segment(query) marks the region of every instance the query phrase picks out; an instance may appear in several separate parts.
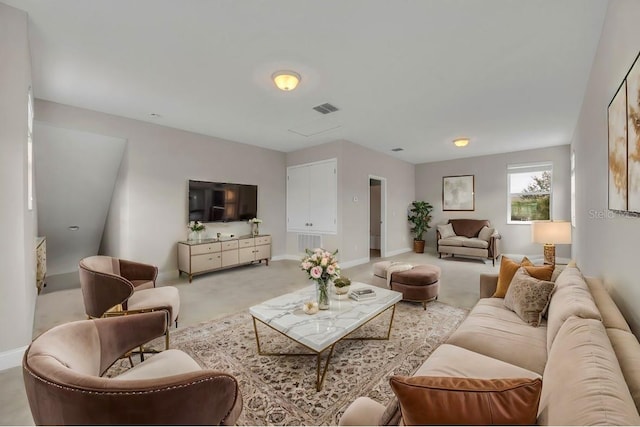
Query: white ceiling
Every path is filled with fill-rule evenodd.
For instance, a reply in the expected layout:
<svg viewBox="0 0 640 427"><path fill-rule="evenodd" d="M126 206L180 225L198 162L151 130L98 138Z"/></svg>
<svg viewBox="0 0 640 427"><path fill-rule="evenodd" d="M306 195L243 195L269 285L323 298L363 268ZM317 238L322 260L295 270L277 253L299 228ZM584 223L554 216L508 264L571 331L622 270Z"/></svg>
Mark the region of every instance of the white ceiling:
<svg viewBox="0 0 640 427"><path fill-rule="evenodd" d="M29 13L35 97L287 152L342 138L415 163L565 144L571 141L607 7L607 0L117 0L0 0ZM299 88L292 92L279 92L270 80L272 72L290 68L303 76ZM341 109L325 117L311 108L326 101ZM455 149L450 141L459 136L468 136L473 140L466 149ZM288 129L332 129L309 138ZM393 147L404 147L404 152L390 153Z"/></svg>

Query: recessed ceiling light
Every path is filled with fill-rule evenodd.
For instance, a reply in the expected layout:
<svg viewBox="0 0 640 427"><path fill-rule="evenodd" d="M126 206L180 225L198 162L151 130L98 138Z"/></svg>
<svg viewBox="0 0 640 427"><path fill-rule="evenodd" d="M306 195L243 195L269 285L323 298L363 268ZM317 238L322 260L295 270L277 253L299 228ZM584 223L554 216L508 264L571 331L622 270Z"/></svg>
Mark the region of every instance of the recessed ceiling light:
<svg viewBox="0 0 640 427"><path fill-rule="evenodd" d="M69 226L68 229L72 231L77 231L79 230L79 226L75 225L71 225L73 226Z"/></svg>
<svg viewBox="0 0 640 427"><path fill-rule="evenodd" d="M405 150L402 148L399 147L391 149L392 152L399 152Z"/></svg>
<svg viewBox="0 0 640 427"><path fill-rule="evenodd" d="M156 113L151 113L148 115L152 118L157 119L163 117L160 114Z"/></svg>
<svg viewBox="0 0 640 427"><path fill-rule="evenodd" d="M470 140L467 138L458 138L453 141L453 144L457 147L465 147L469 144Z"/></svg>
<svg viewBox="0 0 640 427"><path fill-rule="evenodd" d="M277 87L281 90L286 91L290 91L294 90L297 86L301 79L301 76L297 73L293 71L288 71L284 70L282 71L277 71L272 75L272 79Z"/></svg>

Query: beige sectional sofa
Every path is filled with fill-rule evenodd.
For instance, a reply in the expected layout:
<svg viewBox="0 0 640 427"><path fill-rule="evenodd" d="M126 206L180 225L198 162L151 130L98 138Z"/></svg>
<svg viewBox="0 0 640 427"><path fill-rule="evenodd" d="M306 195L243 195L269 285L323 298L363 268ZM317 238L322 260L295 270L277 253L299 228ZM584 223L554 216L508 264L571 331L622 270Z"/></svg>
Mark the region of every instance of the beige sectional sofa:
<svg viewBox="0 0 640 427"><path fill-rule="evenodd" d="M600 280L593 278L584 278L577 267L566 267L556 279L556 289L549 304L547 317L539 327L531 327L505 306L502 298L491 298L497 286L497 275L482 275L480 281L481 298L465 320L446 342L437 348L413 376L431 376L497 379L502 378L542 378L542 388L537 421L538 425L639 425L640 385L640 345ZM366 397L361 397L351 404L341 418L340 425L381 425L401 423L399 408L395 399L386 407Z"/></svg>

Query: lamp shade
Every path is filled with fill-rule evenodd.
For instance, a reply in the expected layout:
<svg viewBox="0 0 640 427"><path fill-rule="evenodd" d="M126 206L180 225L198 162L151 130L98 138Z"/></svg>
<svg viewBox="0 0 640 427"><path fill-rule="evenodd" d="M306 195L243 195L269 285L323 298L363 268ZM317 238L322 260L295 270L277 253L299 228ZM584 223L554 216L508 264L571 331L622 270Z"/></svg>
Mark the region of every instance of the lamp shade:
<svg viewBox="0 0 640 427"><path fill-rule="evenodd" d="M532 241L535 243L550 244L571 244L571 223L567 221L534 221L531 228L532 232Z"/></svg>

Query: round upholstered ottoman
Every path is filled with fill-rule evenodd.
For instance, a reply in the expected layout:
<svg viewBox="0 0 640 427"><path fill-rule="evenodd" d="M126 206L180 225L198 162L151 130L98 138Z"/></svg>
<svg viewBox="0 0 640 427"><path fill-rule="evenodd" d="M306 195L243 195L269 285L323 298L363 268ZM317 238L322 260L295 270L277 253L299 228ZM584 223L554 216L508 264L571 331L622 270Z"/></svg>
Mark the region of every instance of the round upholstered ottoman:
<svg viewBox="0 0 640 427"><path fill-rule="evenodd" d="M422 302L424 308L426 311L426 303L431 300L437 299L438 295L441 270L438 266L430 265L415 265L412 269L403 271L397 271L392 273L390 285L391 289L402 293L405 300Z"/></svg>

